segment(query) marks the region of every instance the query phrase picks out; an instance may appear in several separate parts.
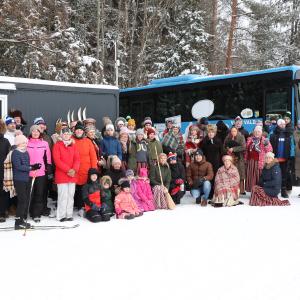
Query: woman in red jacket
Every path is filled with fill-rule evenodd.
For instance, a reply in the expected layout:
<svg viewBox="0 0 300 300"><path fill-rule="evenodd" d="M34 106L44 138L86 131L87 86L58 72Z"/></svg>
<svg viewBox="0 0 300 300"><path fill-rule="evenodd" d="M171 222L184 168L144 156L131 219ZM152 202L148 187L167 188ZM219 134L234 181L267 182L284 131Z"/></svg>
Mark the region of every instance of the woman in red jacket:
<svg viewBox="0 0 300 300"><path fill-rule="evenodd" d="M75 131L73 137L75 144L79 152L80 158L80 165L77 178L76 185L75 197L74 201L75 206L80 210L79 214L83 217L83 208L82 210L84 204L82 198L82 187L87 183L88 175L88 170L91 168L97 168L97 157L95 149L93 144L90 139L86 138L84 134L84 127L81 122L77 122L75 127Z"/></svg>
<svg viewBox="0 0 300 300"><path fill-rule="evenodd" d="M61 136L62 140L56 143L53 148L53 158L56 166L55 173L55 182L57 185L58 192L57 211L57 220L62 221L70 221L74 219L72 217L73 213L74 198L75 190L75 186L78 178L78 174L80 162L79 152L72 139L71 140L72 133L69 128L64 128L61 132Z"/></svg>

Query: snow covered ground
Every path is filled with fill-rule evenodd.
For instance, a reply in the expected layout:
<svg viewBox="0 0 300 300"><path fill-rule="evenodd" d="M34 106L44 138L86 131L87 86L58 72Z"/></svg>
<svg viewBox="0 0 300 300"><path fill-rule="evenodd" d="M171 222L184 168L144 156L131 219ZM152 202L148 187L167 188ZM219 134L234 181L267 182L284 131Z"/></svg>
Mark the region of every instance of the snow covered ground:
<svg viewBox="0 0 300 300"><path fill-rule="evenodd" d="M194 204L193 200L188 194L182 204L173 211L158 211L147 213L142 217L132 220L113 220L107 223L93 224L78 217L73 223L80 222L80 227L72 230L30 231L25 238L21 232L1 232L0 297L4 300L38 300L112 299L145 300L189 299L272 300L300 300L300 200L296 197L300 192L300 188L294 188L290 207L249 207L245 198L245 205L231 208L213 208L209 206L204 208ZM55 220L44 218L40 224L58 224ZM3 225L13 224L13 219Z"/></svg>

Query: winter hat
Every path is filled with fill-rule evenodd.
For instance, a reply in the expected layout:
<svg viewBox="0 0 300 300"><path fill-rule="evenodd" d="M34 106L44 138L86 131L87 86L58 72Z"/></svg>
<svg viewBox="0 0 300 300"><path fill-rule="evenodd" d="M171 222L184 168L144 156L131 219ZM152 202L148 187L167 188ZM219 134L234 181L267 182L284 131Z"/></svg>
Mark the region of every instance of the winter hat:
<svg viewBox="0 0 300 300"><path fill-rule="evenodd" d="M103 117L102 119L104 127L108 124L112 124L112 123L111 119L107 116Z"/></svg>
<svg viewBox="0 0 300 300"><path fill-rule="evenodd" d="M155 130L153 128L149 128L147 131L147 137L149 137L149 135L153 133L156 134Z"/></svg>
<svg viewBox="0 0 300 300"><path fill-rule="evenodd" d="M96 120L92 118L88 118L83 121L84 123L84 125L89 124L94 125L95 127L96 121Z"/></svg>
<svg viewBox="0 0 300 300"><path fill-rule="evenodd" d="M274 159L275 155L273 152L267 152L265 155L265 157L270 157Z"/></svg>
<svg viewBox="0 0 300 300"><path fill-rule="evenodd" d="M120 134L120 136L125 134L126 135L130 134L129 133L129 131L127 127L123 126L120 130L119 136Z"/></svg>
<svg viewBox="0 0 300 300"><path fill-rule="evenodd" d="M71 129L68 127L64 128L62 128L60 134L63 134L67 133L71 135L72 133Z"/></svg>
<svg viewBox="0 0 300 300"><path fill-rule="evenodd" d="M40 129L41 128L37 125L32 125L30 128L30 135L31 135L33 131L38 130L40 132L41 132Z"/></svg>
<svg viewBox="0 0 300 300"><path fill-rule="evenodd" d="M118 125L118 124L123 123L124 126L126 122L126 119L122 117L118 117L115 122L115 126L117 129Z"/></svg>
<svg viewBox="0 0 300 300"><path fill-rule="evenodd" d="M291 119L291 113L290 112L286 112L283 117L283 118L287 118Z"/></svg>
<svg viewBox="0 0 300 300"><path fill-rule="evenodd" d="M112 185L112 181L111 177L106 175L107 176L102 176L102 179L101 177L100 182L102 187L106 184L108 184L110 186Z"/></svg>
<svg viewBox="0 0 300 300"><path fill-rule="evenodd" d="M139 175L141 177L148 177L148 172L147 168L140 168Z"/></svg>
<svg viewBox="0 0 300 300"><path fill-rule="evenodd" d="M79 120L75 126L75 131L78 129L84 130L84 126L82 122L80 121Z"/></svg>
<svg viewBox="0 0 300 300"><path fill-rule="evenodd" d="M199 122L199 124L204 125L208 125L208 119L206 117L202 117Z"/></svg>
<svg viewBox="0 0 300 300"><path fill-rule="evenodd" d="M238 116L233 120L238 121L238 120L242 121L242 118L239 116Z"/></svg>
<svg viewBox="0 0 300 300"><path fill-rule="evenodd" d="M88 170L88 174L89 178L90 176L95 174L96 175L99 177L99 173L97 169L95 168L91 168Z"/></svg>
<svg viewBox="0 0 300 300"><path fill-rule="evenodd" d="M113 124L107 124L105 128L106 132L107 130L111 130L114 131L114 128Z"/></svg>
<svg viewBox="0 0 300 300"><path fill-rule="evenodd" d="M11 117L6 117L5 122L6 125L8 125L12 123L16 123L14 119Z"/></svg>
<svg viewBox="0 0 300 300"><path fill-rule="evenodd" d="M90 125L90 126L85 127L85 132L88 133L90 131L96 131L96 130L95 126Z"/></svg>
<svg viewBox="0 0 300 300"><path fill-rule="evenodd" d="M150 124L152 127L152 121L150 117L146 117L143 122L143 126L147 125L145 124Z"/></svg>
<svg viewBox="0 0 300 300"><path fill-rule="evenodd" d="M199 130L198 126L194 125L191 125L189 128L189 132L193 131L191 130L197 130L195 131L199 132Z"/></svg>
<svg viewBox="0 0 300 300"><path fill-rule="evenodd" d="M117 163L121 164L121 161L118 156L114 155L112 158L111 163L112 166Z"/></svg>
<svg viewBox="0 0 300 300"><path fill-rule="evenodd" d="M170 160L178 158L177 157L176 153L169 152L168 156L167 154L167 159Z"/></svg>
<svg viewBox="0 0 300 300"><path fill-rule="evenodd" d="M203 156L203 151L201 149L197 149L195 153L195 157L197 155L199 155Z"/></svg>
<svg viewBox="0 0 300 300"><path fill-rule="evenodd" d="M136 126L135 120L130 118L128 121L127 125L130 126Z"/></svg>
<svg viewBox="0 0 300 300"><path fill-rule="evenodd" d="M144 135L144 130L140 128L136 130L136 136L139 135Z"/></svg>
<svg viewBox="0 0 300 300"><path fill-rule="evenodd" d="M129 169L127 171L126 169L125 175L126 177L130 176L134 176L134 174L133 170Z"/></svg>
<svg viewBox="0 0 300 300"><path fill-rule="evenodd" d="M222 161L225 162L225 160L230 160L232 163L233 159L232 156L228 155L224 155L222 158Z"/></svg>
<svg viewBox="0 0 300 300"><path fill-rule="evenodd" d="M22 112L19 110L11 110L9 114L9 116L13 118L17 117L21 118L21 124L25 125L28 123L23 119Z"/></svg>
<svg viewBox="0 0 300 300"><path fill-rule="evenodd" d="M277 122L278 127L279 125L286 124L284 120L282 119L278 119Z"/></svg>
<svg viewBox="0 0 300 300"><path fill-rule="evenodd" d="M33 122L35 126L36 125L40 125L41 124L46 125L46 123L42 117L39 117L35 118Z"/></svg>
<svg viewBox="0 0 300 300"><path fill-rule="evenodd" d="M22 134L21 135L17 135L15 138L15 145L17 146L23 143L28 143L28 139Z"/></svg>
<svg viewBox="0 0 300 300"><path fill-rule="evenodd" d="M130 188L130 182L128 180L124 180L120 185L122 189L126 188Z"/></svg>

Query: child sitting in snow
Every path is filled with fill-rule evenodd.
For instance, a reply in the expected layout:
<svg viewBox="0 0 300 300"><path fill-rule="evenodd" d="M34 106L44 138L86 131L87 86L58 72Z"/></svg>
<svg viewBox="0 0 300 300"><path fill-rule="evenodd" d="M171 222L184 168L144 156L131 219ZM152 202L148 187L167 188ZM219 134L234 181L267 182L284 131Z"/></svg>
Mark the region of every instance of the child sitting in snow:
<svg viewBox="0 0 300 300"><path fill-rule="evenodd" d="M112 179L108 176L104 176L100 179L101 191L101 197L102 203L106 205L106 210L109 215L112 216L114 215L114 203L113 205L111 190L110 191L112 184Z"/></svg>
<svg viewBox="0 0 300 300"><path fill-rule="evenodd" d="M143 211L151 211L155 210L155 208L152 190L150 185L150 181L148 177L148 172L147 168L141 168L139 172L139 176L135 181L135 192L133 195L136 202L140 203L140 205Z"/></svg>
<svg viewBox="0 0 300 300"><path fill-rule="evenodd" d="M90 221L94 223L105 221L110 221L110 216L106 210L106 205L101 203L101 199L100 192L101 187L98 181L99 175L97 169L90 168L88 172L88 182L84 186L82 190L82 195L85 206L86 218Z"/></svg>
<svg viewBox="0 0 300 300"><path fill-rule="evenodd" d="M143 214L138 208L130 192L130 184L128 180L126 180L121 183L121 190L119 194L115 197L115 210L117 217L117 218L124 219L132 219L136 217L140 216Z"/></svg>

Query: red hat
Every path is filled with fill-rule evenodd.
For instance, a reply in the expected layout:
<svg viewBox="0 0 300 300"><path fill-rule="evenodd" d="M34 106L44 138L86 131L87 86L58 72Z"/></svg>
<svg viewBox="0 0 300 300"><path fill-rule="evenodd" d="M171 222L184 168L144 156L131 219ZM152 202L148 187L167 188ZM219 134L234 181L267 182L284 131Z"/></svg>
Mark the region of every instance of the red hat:
<svg viewBox="0 0 300 300"><path fill-rule="evenodd" d="M147 131L147 136L148 138L151 133L152 133L156 134L155 130L153 128L149 128Z"/></svg>
<svg viewBox="0 0 300 300"><path fill-rule="evenodd" d="M167 156L167 160L175 158L175 160L177 156L176 153L169 152L169 154Z"/></svg>

